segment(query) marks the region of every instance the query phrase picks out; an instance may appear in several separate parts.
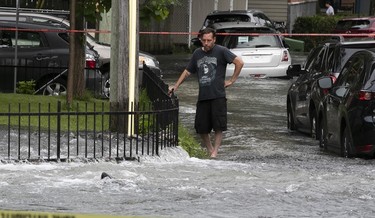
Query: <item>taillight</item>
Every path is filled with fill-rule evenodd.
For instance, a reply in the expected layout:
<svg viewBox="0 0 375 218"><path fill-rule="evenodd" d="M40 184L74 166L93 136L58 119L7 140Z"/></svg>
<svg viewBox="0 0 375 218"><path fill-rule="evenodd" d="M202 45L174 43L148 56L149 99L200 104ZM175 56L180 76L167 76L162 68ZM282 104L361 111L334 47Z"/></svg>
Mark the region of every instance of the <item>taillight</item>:
<svg viewBox="0 0 375 218"><path fill-rule="evenodd" d="M360 91L359 94L359 100L363 101L367 101L375 99L375 93L366 91Z"/></svg>
<svg viewBox="0 0 375 218"><path fill-rule="evenodd" d="M330 76L332 80L332 84L334 84L337 78L337 77L331 74Z"/></svg>
<svg viewBox="0 0 375 218"><path fill-rule="evenodd" d="M92 69L96 68L96 61L92 59L87 59L86 62L86 68Z"/></svg>
<svg viewBox="0 0 375 218"><path fill-rule="evenodd" d="M289 58L288 53L285 49L283 52L282 60L280 61L289 61Z"/></svg>

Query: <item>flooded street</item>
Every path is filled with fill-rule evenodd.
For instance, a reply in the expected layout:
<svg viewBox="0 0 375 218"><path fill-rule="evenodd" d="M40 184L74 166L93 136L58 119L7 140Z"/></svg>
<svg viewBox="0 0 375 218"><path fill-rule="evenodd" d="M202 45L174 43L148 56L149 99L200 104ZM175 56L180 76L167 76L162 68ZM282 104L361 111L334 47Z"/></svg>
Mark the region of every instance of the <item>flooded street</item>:
<svg viewBox="0 0 375 218"><path fill-rule="evenodd" d="M46 163L32 164L26 163L0 164L0 210L21 210L69 213L78 213L167 217L323 217L373 217L375 198L375 161L357 158L347 159L321 151L318 146L318 142L301 133L288 131L286 120L286 94L291 81L283 79L262 79L240 78L233 86L227 89L229 130L224 134L224 139L217 160L202 160L190 157L180 148L162 150L160 157L141 157L139 162L128 161L119 163L102 161L91 163L80 162L66 163ZM197 91L197 78L190 77L180 88L177 93L180 100L180 122L194 134L193 126ZM160 56L159 60L164 71L164 79L169 84L174 83L185 66L187 58L176 56ZM112 178L101 179L102 172L108 173Z"/></svg>

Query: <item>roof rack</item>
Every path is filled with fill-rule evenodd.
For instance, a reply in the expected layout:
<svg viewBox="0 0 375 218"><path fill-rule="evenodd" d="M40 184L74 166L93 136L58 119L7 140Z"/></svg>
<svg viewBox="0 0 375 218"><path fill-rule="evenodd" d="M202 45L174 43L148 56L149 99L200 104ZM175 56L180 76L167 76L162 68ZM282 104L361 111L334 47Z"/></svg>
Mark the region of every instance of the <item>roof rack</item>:
<svg viewBox="0 0 375 218"><path fill-rule="evenodd" d="M49 14L58 15L69 15L70 13L69 11L61 10L46 9L42 9L24 8L18 8L19 13L20 12L39 13ZM0 11L2 11L13 12L17 10L17 8L11 7L0 7Z"/></svg>

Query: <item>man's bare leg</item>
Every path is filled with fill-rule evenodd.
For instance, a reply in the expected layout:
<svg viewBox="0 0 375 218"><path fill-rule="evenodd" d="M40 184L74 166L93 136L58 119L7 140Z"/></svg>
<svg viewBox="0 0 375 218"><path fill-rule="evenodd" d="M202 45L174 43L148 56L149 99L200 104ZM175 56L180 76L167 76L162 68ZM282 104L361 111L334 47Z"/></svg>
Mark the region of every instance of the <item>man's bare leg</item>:
<svg viewBox="0 0 375 218"><path fill-rule="evenodd" d="M211 157L216 157L218 153L218 150L221 145L223 136L223 132L221 131L215 131L215 139L213 149L211 153Z"/></svg>
<svg viewBox="0 0 375 218"><path fill-rule="evenodd" d="M201 137L203 141L203 143L206 147L209 154L212 154L213 150L213 148L210 138L209 134L200 134Z"/></svg>

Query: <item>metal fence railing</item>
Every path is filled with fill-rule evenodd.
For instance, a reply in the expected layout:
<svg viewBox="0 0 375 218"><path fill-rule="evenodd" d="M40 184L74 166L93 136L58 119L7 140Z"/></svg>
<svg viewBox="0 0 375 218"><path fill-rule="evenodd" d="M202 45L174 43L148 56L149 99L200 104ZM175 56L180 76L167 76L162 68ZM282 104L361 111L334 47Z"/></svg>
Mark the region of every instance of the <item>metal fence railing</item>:
<svg viewBox="0 0 375 218"><path fill-rule="evenodd" d="M115 105L105 101L98 103L86 103L74 105L71 109L67 109L58 101L44 105L40 104L23 103L3 105L8 110L0 113L0 161L11 160L46 161L66 161L76 159L102 159L131 160L136 159L143 155L158 155L163 148L176 146L178 142L178 99L174 96L168 96L166 86L158 75L157 77L146 65L143 70L143 85L149 93L154 93L149 104L136 104L133 111L126 110L124 106Z"/></svg>

